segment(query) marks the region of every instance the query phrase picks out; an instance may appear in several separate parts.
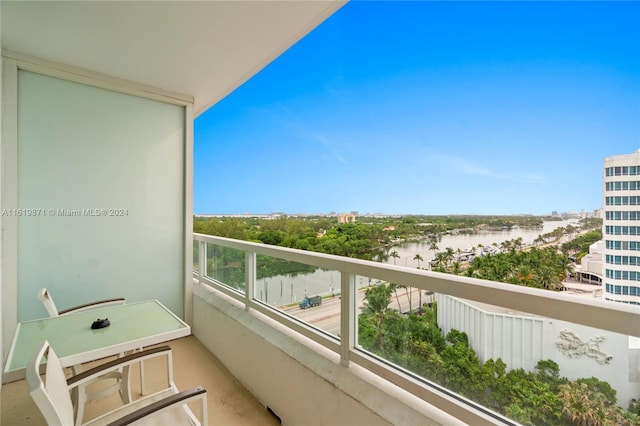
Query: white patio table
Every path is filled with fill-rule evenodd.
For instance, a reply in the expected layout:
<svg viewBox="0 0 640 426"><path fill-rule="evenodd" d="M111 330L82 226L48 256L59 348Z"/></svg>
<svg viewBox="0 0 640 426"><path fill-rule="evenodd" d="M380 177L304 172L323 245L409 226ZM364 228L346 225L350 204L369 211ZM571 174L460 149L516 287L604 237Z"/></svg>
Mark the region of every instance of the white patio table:
<svg viewBox="0 0 640 426"><path fill-rule="evenodd" d="M65 315L22 322L18 324L3 371L3 382L15 381L24 378L26 365L36 349L45 340L49 341L64 367L76 365L190 335L190 327L157 300L150 300ZM94 320L108 318L111 326L99 329L91 329Z"/></svg>

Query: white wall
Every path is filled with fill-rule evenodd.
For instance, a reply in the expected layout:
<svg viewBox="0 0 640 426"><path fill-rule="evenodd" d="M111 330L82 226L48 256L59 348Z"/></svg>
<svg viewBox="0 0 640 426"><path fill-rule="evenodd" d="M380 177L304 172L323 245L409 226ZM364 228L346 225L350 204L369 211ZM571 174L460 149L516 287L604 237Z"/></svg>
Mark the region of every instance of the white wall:
<svg viewBox="0 0 640 426"><path fill-rule="evenodd" d="M484 311L459 299L438 294L438 324L445 335L452 329L465 332L469 340L469 344L473 347L481 361L500 358L505 362L510 369L521 368L531 371L544 355L544 336L542 319L538 318L502 314Z"/></svg>
<svg viewBox="0 0 640 426"><path fill-rule="evenodd" d="M630 367L629 376L629 390L628 388L629 395L636 395L636 400L640 394L640 338L630 337L629 340L629 363Z"/></svg>
<svg viewBox="0 0 640 426"><path fill-rule="evenodd" d="M189 317L191 297L185 298L185 275L191 276L192 224L192 104L184 97L179 99L137 84L32 58L18 59L3 57L1 198L2 208L16 213L2 216L2 350L6 354L18 321L45 316L46 312L36 297L37 288L48 287L60 309L103 298L124 297L129 301L158 299L179 316Z"/></svg>
<svg viewBox="0 0 640 426"><path fill-rule="evenodd" d="M452 328L467 333L470 345L476 352L481 361L500 358L506 363L509 369L522 368L532 372L539 360L551 359L559 365L561 376L572 379L595 377L608 383L617 391L618 403L626 409L630 399L639 397L638 390L638 372L640 365L637 353L630 350L629 336L558 320L538 317L490 312L460 299L438 293L438 324L446 335ZM558 342L570 343L579 348L581 343L595 343L590 347L612 357L608 363L600 363L585 354L571 357L558 347ZM563 331L572 332L574 337L568 340L561 337ZM604 341L596 343L592 340L602 336Z"/></svg>
<svg viewBox="0 0 640 426"><path fill-rule="evenodd" d="M184 231L184 184L185 118L184 107L142 98L22 70L18 74L17 212L23 213L17 217L18 235L17 241L18 321L27 320L47 315L34 296L40 287L49 288L59 308L72 306L98 299L123 296L130 300L157 298L181 317L183 312Z"/></svg>
<svg viewBox="0 0 640 426"><path fill-rule="evenodd" d="M0 261L0 366L4 368L4 343L3 312L2 293L3 279L2 262ZM1 112L3 109L3 72L4 67L3 64L4 59L0 56L0 140L3 136L3 121ZM2 198L2 194L1 194L4 183L3 184L2 173L0 173L0 211L3 207ZM3 257L3 240L1 230L0 232L0 259ZM0 141L0 171L2 170L2 166L4 159L2 151L2 144ZM0 231L3 226L2 220L0 215ZM2 8L1 1L0 3L0 14ZM0 393L1 391L1 385L0 387Z"/></svg>
<svg viewBox="0 0 640 426"><path fill-rule="evenodd" d="M631 398L638 398L638 394L633 395L629 393L630 375L630 363L629 336L557 320L546 320L545 325L545 359L551 359L560 365L560 374L572 380L584 377L594 377L607 382L617 391L618 404L626 409ZM561 338L561 331L570 331L585 344L593 343L593 339L601 336L605 339L591 347L597 349L611 357L610 362L605 364L598 363L595 358L585 355L570 357L559 349L556 343L566 341Z"/></svg>
<svg viewBox="0 0 640 426"><path fill-rule="evenodd" d="M338 355L256 312L247 311L235 301L205 286L194 285L194 314L193 333L255 397L271 409L282 419L283 424L304 425L338 424L360 425L461 424L458 420L357 366L346 368L340 366Z"/></svg>

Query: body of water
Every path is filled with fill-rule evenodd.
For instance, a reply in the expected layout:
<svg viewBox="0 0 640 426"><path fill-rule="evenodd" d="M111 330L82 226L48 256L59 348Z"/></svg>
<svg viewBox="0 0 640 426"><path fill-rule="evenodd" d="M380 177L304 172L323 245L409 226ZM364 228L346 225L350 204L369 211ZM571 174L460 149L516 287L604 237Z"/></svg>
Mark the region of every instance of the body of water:
<svg viewBox="0 0 640 426"><path fill-rule="evenodd" d="M440 239L436 241L438 248L437 252L444 252L449 247L455 251L469 249L473 247L485 246L490 246L496 243L499 247L502 242L522 238L523 244L531 244L539 236L551 232L560 227L565 227L569 225L577 225L576 220L565 220L561 221L545 221L541 229L528 229L520 228L508 230L502 230L482 231L471 234L443 235ZM412 241L393 246L390 251L396 250L400 257L395 259L395 264L401 266L418 267L417 261L413 259L417 253L421 255L424 261L420 261L423 268L435 257L435 252L429 248L433 240L424 239L426 240ZM386 263L394 264L394 258L389 257Z"/></svg>
<svg viewBox="0 0 640 426"><path fill-rule="evenodd" d="M256 284L256 298L275 306L280 306L292 303L297 303L307 295L311 296L320 295L324 296L339 292L340 284L340 274L336 271L325 271L319 270L313 273L293 277L286 275L272 277L260 280ZM463 250L473 247L490 246L495 242L499 247L502 242L515 239L522 238L523 243L531 243L540 235L548 233L558 228L576 224L576 220L544 221L542 229L521 229L486 231L469 234L444 235L437 242L439 252L445 251L447 247L457 250ZM389 247L389 252L396 250L400 257L395 259L395 263L399 266L418 267L417 261L413 259L417 253L424 258L420 265L425 268L434 257L434 252L430 248L431 240L426 239L402 243ZM376 283L365 277L358 277L356 282L359 288ZM394 258L389 257L386 263L394 264Z"/></svg>

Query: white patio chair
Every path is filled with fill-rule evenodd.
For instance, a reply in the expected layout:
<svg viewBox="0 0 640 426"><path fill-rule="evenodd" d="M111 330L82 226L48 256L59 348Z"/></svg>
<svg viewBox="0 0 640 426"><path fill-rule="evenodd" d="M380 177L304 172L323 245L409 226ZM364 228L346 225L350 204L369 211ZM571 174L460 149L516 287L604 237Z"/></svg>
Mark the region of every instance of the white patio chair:
<svg viewBox="0 0 640 426"><path fill-rule="evenodd" d="M107 386L98 386L93 390L89 390L82 386L75 389L72 398L77 419L81 421L84 414L84 404L91 401L103 398L116 392L118 392L124 404L130 402L130 387L127 376L127 382L123 382L123 370L111 371L100 378L107 380L111 379L115 382ZM50 317L55 317L111 306L122 305L126 302L124 298L117 298L100 300L69 308L62 310L58 309L49 291L45 288L41 288L37 293L37 297L43 304ZM71 367L73 374L80 374L82 371L82 365L75 365ZM144 371L141 363L140 374L142 383ZM126 354L120 354L121 357ZM144 386L142 390L144 395Z"/></svg>
<svg viewBox="0 0 640 426"><path fill-rule="evenodd" d="M26 376L31 396L49 426L92 425L110 425L115 426L131 424L169 425L173 426L186 425L207 425L207 406L206 389L199 387L180 392L173 382L172 353L170 347L166 346L135 353L88 370L78 375L67 379L60 361L46 340L39 347L33 355L27 367ZM70 392L81 385L85 385L108 372L127 367L144 359L149 359L165 355L167 359L167 384L166 388L131 402L84 423L75 419ZM193 413L187 404L199 400L201 406L199 418ZM40 374L40 365L46 359L46 368L45 381Z"/></svg>
<svg viewBox="0 0 640 426"><path fill-rule="evenodd" d="M83 311L105 307L116 305L121 305L125 303L125 299L123 298L106 299L92 302L85 304L69 308L59 311L56 306L50 293L46 288L41 288L37 294L37 298L42 302L50 317L56 317L62 315Z"/></svg>

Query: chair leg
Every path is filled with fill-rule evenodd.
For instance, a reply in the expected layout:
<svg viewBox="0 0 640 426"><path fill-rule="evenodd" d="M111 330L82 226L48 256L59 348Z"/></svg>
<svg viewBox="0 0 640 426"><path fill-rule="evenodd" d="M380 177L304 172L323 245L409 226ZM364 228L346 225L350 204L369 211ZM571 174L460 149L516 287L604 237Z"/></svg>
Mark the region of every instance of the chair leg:
<svg viewBox="0 0 640 426"><path fill-rule="evenodd" d="M85 404L89 401L102 398L117 390L121 399L124 404L128 404L133 401L131 389L131 375L130 366L126 366L116 372L107 373L103 378L115 379L116 383L107 387L94 392L88 392L85 385L78 386L73 390L71 394L76 424L81 424L84 414ZM140 372L141 394L145 395L144 370L143 362L141 360L140 365ZM81 365L75 365L71 367L74 375L81 373L83 369ZM120 354L121 357L127 354ZM132 353L139 350L133 350ZM143 350L140 347L139 351Z"/></svg>
<svg viewBox="0 0 640 426"><path fill-rule="evenodd" d="M140 375L141 391L141 395L143 395L143 397L146 393L145 389L144 370L144 361L141 360L139 364L140 364Z"/></svg>
<svg viewBox="0 0 640 426"><path fill-rule="evenodd" d="M139 363L140 385L141 396L144 396L146 393L145 385L144 372L144 362L141 360ZM145 351L143 347L136 349L129 352L128 354Z"/></svg>
<svg viewBox="0 0 640 426"><path fill-rule="evenodd" d="M119 371L105 374L102 378L116 380L115 384L109 386L93 392L88 391L86 385L81 385L73 389L71 393L72 403L74 408L75 424L82 424L84 413L85 404L90 401L103 398L117 391L124 404L128 404L132 401L129 371L126 367ZM71 368L74 375L80 374L83 370L82 365L73 365Z"/></svg>
<svg viewBox="0 0 640 426"><path fill-rule="evenodd" d="M75 388L71 391L71 395L72 403L74 410L75 424L81 424L84 412L84 405L86 401L86 398L84 386ZM77 364L70 367L73 376L81 373L83 369L81 364Z"/></svg>
<svg viewBox="0 0 640 426"><path fill-rule="evenodd" d="M120 392L120 396L124 404L128 404L132 402L133 398L132 397L131 389L130 372L130 366L125 366L122 370L122 375Z"/></svg>

